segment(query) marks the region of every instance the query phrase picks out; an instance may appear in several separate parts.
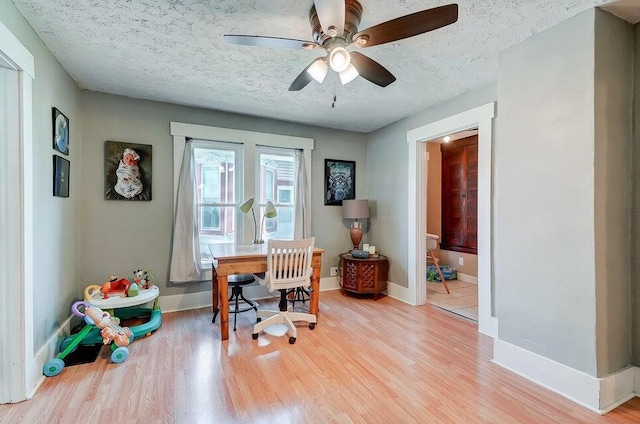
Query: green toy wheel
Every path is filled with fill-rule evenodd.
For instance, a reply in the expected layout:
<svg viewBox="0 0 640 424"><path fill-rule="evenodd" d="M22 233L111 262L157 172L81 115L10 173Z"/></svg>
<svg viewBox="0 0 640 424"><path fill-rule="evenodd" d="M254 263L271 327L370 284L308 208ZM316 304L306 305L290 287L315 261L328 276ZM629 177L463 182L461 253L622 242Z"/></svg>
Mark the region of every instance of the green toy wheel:
<svg viewBox="0 0 640 424"><path fill-rule="evenodd" d="M125 361L128 357L129 355L129 351L127 347L119 347L113 351L111 355L111 358L112 362L117 363L121 363Z"/></svg>
<svg viewBox="0 0 640 424"><path fill-rule="evenodd" d="M43 374L48 377L57 376L61 372L65 365L63 360L58 358L54 358L46 363L43 368Z"/></svg>

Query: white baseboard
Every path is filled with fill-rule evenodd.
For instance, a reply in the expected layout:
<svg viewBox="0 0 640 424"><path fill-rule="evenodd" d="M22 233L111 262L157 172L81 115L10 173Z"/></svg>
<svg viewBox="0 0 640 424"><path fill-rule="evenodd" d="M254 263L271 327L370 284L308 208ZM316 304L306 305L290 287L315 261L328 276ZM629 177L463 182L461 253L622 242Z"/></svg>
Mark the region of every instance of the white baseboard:
<svg viewBox="0 0 640 424"><path fill-rule="evenodd" d="M413 304L409 300L409 291L407 287L401 286L397 284L392 282L387 282L387 294L388 296L408 304Z"/></svg>
<svg viewBox="0 0 640 424"><path fill-rule="evenodd" d="M494 355L493 362L525 378L599 414L605 414L625 402L639 394L640 369L636 367L630 367L605 377L598 378L501 340L494 339Z"/></svg>
<svg viewBox="0 0 640 424"><path fill-rule="evenodd" d="M72 316L70 316L57 328L42 347L38 351L33 359L34 367L32 367L34 375L29 376L30 385L32 388L28 396L28 400L35 394L37 390L44 381L46 377L43 374L43 369L46 363L57 356L59 352L59 348L62 342L70 333L70 323Z"/></svg>
<svg viewBox="0 0 640 424"><path fill-rule="evenodd" d="M341 289L341 286L340 286L338 277L333 276L335 277L330 277L321 279L320 284L320 291L325 291L332 290Z"/></svg>
<svg viewBox="0 0 640 424"><path fill-rule="evenodd" d="M474 284L478 285L478 278L475 276L468 275L463 273L457 272L457 280L465 282Z"/></svg>

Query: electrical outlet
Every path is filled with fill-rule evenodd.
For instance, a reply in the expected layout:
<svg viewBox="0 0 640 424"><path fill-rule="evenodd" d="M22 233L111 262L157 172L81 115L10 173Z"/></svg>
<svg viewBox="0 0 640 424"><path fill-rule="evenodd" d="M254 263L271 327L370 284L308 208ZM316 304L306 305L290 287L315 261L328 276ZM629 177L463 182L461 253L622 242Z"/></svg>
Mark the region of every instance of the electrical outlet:
<svg viewBox="0 0 640 424"><path fill-rule="evenodd" d="M331 267L330 270L330 276L337 276L338 274L338 267Z"/></svg>
<svg viewBox="0 0 640 424"><path fill-rule="evenodd" d="M459 265L462 266L464 265L464 259L463 257L459 257L458 262Z"/></svg>

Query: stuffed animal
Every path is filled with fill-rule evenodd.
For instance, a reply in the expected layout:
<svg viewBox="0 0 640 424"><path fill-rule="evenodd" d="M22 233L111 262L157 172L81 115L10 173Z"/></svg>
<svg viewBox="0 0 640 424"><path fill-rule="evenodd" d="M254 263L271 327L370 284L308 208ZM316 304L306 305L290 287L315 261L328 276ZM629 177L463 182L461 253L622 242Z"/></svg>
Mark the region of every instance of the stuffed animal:
<svg viewBox="0 0 640 424"><path fill-rule="evenodd" d="M155 281L155 278L152 273L148 270L134 270L134 282L137 283L139 289L149 289Z"/></svg>

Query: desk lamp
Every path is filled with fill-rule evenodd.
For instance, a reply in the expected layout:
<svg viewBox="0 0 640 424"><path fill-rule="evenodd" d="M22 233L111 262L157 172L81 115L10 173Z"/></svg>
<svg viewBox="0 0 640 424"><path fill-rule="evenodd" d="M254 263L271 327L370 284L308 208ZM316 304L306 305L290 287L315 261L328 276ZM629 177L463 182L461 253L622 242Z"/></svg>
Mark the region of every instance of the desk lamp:
<svg viewBox="0 0 640 424"><path fill-rule="evenodd" d="M262 244L265 242L262 238L264 222L265 222L265 218L274 218L277 216L277 212L274 205L271 201L267 201L265 212L263 216L261 221L260 232L259 236L261 238L253 243Z"/></svg>
<svg viewBox="0 0 640 424"><path fill-rule="evenodd" d="M262 234L265 218L273 218L277 216L277 212L274 205L271 201L267 201L265 212L262 218L260 228L260 238L258 238L258 228L253 207L255 201L253 197L246 200L238 207L240 211L246 214L251 211L254 222L254 237L252 243L255 244L263 244Z"/></svg>
<svg viewBox="0 0 640 424"><path fill-rule="evenodd" d="M360 242L362 238L363 232L361 223L359 219L369 218L368 199L355 199L353 200L343 200L342 207L342 215L344 219L352 219L356 220L352 224L350 230L350 236L355 250L359 249Z"/></svg>
<svg viewBox="0 0 640 424"><path fill-rule="evenodd" d="M245 214L247 214L250 210L251 212L253 217L254 223L254 237L252 243L259 243L257 236L257 225L254 210L253 211L254 198L252 197L246 200L239 206L239 210Z"/></svg>

